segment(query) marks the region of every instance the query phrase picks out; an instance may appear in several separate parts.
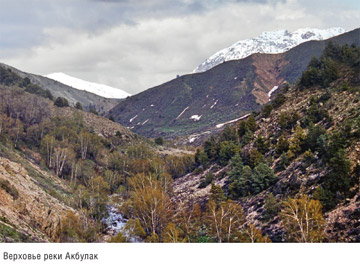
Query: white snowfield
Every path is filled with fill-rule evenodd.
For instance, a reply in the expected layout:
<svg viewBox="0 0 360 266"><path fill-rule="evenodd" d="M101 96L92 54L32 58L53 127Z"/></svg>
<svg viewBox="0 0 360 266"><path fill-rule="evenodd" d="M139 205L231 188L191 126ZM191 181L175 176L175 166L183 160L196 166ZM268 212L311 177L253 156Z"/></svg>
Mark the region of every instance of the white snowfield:
<svg viewBox="0 0 360 266"><path fill-rule="evenodd" d="M111 98L120 99L125 98L129 96L131 96L131 94L119 89L105 85L86 81L73 77L70 76L66 74L62 73L58 72L60 73L54 73L44 76L46 77L54 80L79 90L84 90L106 98Z"/></svg>
<svg viewBox="0 0 360 266"><path fill-rule="evenodd" d="M305 28L291 32L284 30L269 32L263 32L260 36L250 39L239 41L231 46L220 51L211 56L207 59L194 70L193 73L203 72L213 68L213 67L226 61L241 59L255 53L265 53L270 54L283 53L304 42L315 40L324 40L341 34L347 32L342 28L318 29Z"/></svg>

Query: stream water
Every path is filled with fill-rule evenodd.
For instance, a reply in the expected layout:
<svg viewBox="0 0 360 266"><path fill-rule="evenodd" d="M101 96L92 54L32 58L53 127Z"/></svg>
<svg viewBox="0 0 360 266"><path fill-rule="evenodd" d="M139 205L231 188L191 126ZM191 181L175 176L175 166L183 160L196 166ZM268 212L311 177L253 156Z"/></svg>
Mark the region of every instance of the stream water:
<svg viewBox="0 0 360 266"><path fill-rule="evenodd" d="M135 236L131 235L125 230L125 226L128 220L128 219L124 218L123 216L117 207L111 205L107 207L107 210L109 215L104 221L107 226L106 233L109 237L115 236L120 232L126 237L128 242L134 243L138 243L142 242L141 239Z"/></svg>
<svg viewBox="0 0 360 266"><path fill-rule="evenodd" d="M119 232L123 232L123 230L125 226L127 221L119 211L118 208L117 208L113 206L108 206L107 209L109 215L108 218L104 221L107 226L107 234L110 235L114 236L118 234Z"/></svg>

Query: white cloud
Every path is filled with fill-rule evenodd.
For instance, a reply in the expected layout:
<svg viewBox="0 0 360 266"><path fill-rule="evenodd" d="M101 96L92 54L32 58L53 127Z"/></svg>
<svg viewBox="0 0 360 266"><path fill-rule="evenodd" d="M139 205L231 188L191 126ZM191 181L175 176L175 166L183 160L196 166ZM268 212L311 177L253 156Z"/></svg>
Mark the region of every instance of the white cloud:
<svg viewBox="0 0 360 266"><path fill-rule="evenodd" d="M360 10L346 10L339 11L326 8L326 1L321 9L314 8L302 1L291 0L286 2L260 3L243 2L227 4L215 9L210 9L205 12L179 16L147 17L137 19L135 24L116 24L100 31L74 27L50 27L43 30L45 41L34 47L9 58L2 59L6 63L32 73L47 74L59 71L94 82L99 82L135 93L170 80L178 74L190 73L195 67L211 54L241 39L250 38L258 35L264 31L283 29L295 30L302 27L316 27L323 28L332 26L355 27L355 22L349 22L350 18L360 18Z"/></svg>

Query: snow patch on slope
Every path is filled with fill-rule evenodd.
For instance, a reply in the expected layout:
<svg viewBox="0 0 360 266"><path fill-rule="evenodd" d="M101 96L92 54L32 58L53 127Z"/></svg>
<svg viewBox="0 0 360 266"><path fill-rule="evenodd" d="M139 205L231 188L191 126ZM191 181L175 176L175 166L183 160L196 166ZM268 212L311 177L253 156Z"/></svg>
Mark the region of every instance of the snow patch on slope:
<svg viewBox="0 0 360 266"><path fill-rule="evenodd" d="M129 121L131 124L133 120L137 118L138 115L136 115L130 119Z"/></svg>
<svg viewBox="0 0 360 266"><path fill-rule="evenodd" d="M247 114L239 118L232 120L219 124L216 125L216 128L221 128L225 125L236 122L240 120L244 119L250 115L251 114Z"/></svg>
<svg viewBox="0 0 360 266"><path fill-rule="evenodd" d="M106 98L111 98L120 99L125 98L129 96L131 96L132 95L122 90L105 85L86 81L73 77L70 76L63 73L54 73L44 76L79 90L84 90Z"/></svg>
<svg viewBox="0 0 360 266"><path fill-rule="evenodd" d="M271 97L271 96L279 87L280 86L274 86L268 93L269 101Z"/></svg>
<svg viewBox="0 0 360 266"><path fill-rule="evenodd" d="M193 73L197 73L206 71L223 62L231 60L236 60L244 58L255 53L265 53L270 54L283 53L304 42L315 40L324 40L341 34L347 32L342 28L318 29L305 28L291 32L283 30L268 32L264 32L259 36L252 39L242 40L237 42L231 46L220 51L211 56L207 59L194 70Z"/></svg>
<svg viewBox="0 0 360 266"><path fill-rule="evenodd" d="M190 106L187 107L179 114L175 120L179 119L183 114L189 107Z"/></svg>
<svg viewBox="0 0 360 266"><path fill-rule="evenodd" d="M198 116L200 115L193 115L189 118L195 121L199 121L201 119L202 115Z"/></svg>

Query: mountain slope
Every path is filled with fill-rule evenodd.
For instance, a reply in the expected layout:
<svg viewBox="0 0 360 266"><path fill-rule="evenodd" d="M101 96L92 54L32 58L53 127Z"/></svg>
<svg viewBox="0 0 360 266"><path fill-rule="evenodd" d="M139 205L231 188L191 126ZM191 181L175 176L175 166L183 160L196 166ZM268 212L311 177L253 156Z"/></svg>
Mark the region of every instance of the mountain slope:
<svg viewBox="0 0 360 266"><path fill-rule="evenodd" d="M101 218L107 216L104 200L96 196L96 202L103 205L95 207L99 210L98 218L94 215L90 215L76 203L90 200L87 194L80 195L88 185L89 180L93 178L94 182L106 171L111 157L116 156L118 149L126 149L126 145L135 145L145 142L129 130L114 122L100 116L71 107L58 107L48 98L29 92L9 79L9 86L0 84L0 242L48 242L61 241L65 242L84 241L103 241L103 230L100 230ZM109 190L107 182L101 177L99 182L104 186L105 193ZM67 231L66 224L70 224L71 230ZM110 181L115 181L115 175ZM75 190L78 185L80 190Z"/></svg>
<svg viewBox="0 0 360 266"><path fill-rule="evenodd" d="M2 67L10 70L18 75L23 78L29 78L32 83L37 85L44 89L49 90L54 97L63 97L67 99L71 105L75 105L77 101L80 102L85 110L90 110L90 108L94 108L100 113L105 113L116 105L120 100L116 99L108 99L86 91L82 91L71 87L64 84L48 78L42 76L24 72L19 70L15 68L2 63L0 63L0 67Z"/></svg>
<svg viewBox="0 0 360 266"><path fill-rule="evenodd" d="M148 137L165 136L184 136L194 134L200 134L208 131L219 130L216 126L239 118L253 111L257 110L270 99L269 95L276 87L286 82L294 83L306 68L312 56L320 56L328 41L312 41L304 43L282 54L255 54L240 60L233 60L219 65L205 72L185 75L131 97L121 102L110 111L115 120L130 128L135 132ZM359 29L330 39L336 44L360 44Z"/></svg>
<svg viewBox="0 0 360 266"><path fill-rule="evenodd" d="M120 99L125 98L132 95L128 93L119 89L115 88L105 85L86 81L76 78L70 76L63 73L51 73L53 74L46 75L46 77L54 80L76 89L81 90L87 91L106 98Z"/></svg>
<svg viewBox="0 0 360 266"><path fill-rule="evenodd" d="M192 173L175 180L174 190L181 203L187 200L207 202L216 193L212 183L221 186L226 197L236 201L244 208L248 221L265 233L275 242L294 241L291 235L292 231L284 225L289 216L284 219L283 211L290 198L299 199L306 195L312 200L320 204L319 214L324 217L324 223L320 233L324 237L319 241L328 242L360 242L360 192L359 188L360 164L360 96L360 48L347 46L339 47L328 45L319 61L314 60L295 85L287 89L283 94L284 100L280 103L269 103L260 113L225 130L217 136L208 139L196 155L197 169ZM293 230L301 230L295 223ZM304 215L300 206L298 211Z"/></svg>
<svg viewBox="0 0 360 266"><path fill-rule="evenodd" d="M259 36L252 39L244 40L238 42L229 47L218 52L208 58L193 71L195 73L207 71L217 65L227 61L241 59L256 53L269 54L283 53L304 42L315 40L324 40L336 36L345 32L345 30L341 28L337 28L323 29L325 30L305 28L292 32L288 32L287 30L283 30L271 32L264 32Z"/></svg>

